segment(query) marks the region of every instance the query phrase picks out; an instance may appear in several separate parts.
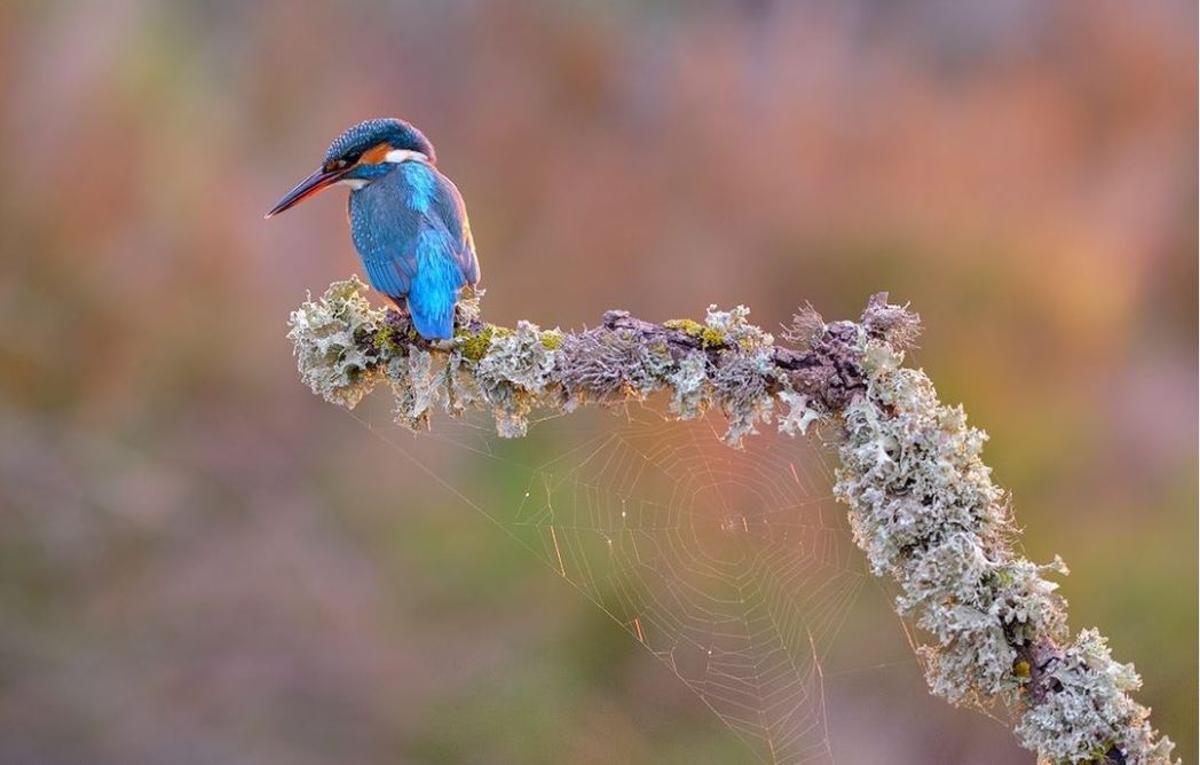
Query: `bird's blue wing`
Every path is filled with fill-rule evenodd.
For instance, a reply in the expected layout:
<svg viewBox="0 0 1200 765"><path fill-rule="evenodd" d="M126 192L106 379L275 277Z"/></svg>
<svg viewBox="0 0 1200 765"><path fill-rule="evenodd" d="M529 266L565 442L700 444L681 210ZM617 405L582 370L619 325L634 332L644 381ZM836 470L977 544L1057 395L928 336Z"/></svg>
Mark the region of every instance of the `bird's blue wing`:
<svg viewBox="0 0 1200 765"><path fill-rule="evenodd" d="M360 255L371 286L390 297L398 299L407 296L417 271L415 244L421 224L421 218L403 204L403 188L396 188L395 184L381 185L388 183L388 177L384 177L365 189L350 194L349 215L353 242Z"/></svg>
<svg viewBox="0 0 1200 765"><path fill-rule="evenodd" d="M430 209L444 224L455 245L455 258L467 284L474 285L479 281L480 271L465 205L457 188L449 179L437 172L430 169L436 180L436 193L432 195Z"/></svg>
<svg viewBox="0 0 1200 765"><path fill-rule="evenodd" d="M351 195L350 210L352 234L372 287L396 299L406 298L418 333L429 339L451 337L453 328L454 308L461 286L478 282L479 270L462 199L451 182L425 163L409 162Z"/></svg>

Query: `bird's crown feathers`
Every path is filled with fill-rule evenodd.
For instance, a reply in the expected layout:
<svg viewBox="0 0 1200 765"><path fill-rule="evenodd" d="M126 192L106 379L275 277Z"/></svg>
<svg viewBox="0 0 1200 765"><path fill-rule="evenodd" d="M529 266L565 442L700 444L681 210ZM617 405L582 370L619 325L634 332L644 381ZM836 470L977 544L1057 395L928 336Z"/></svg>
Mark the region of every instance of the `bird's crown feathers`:
<svg viewBox="0 0 1200 765"><path fill-rule="evenodd" d="M385 143L393 149L417 152L425 155L431 162L436 160L433 146L423 133L406 121L394 118L378 118L364 121L346 130L332 142L325 156L325 163L331 163L341 161L355 161L366 151Z"/></svg>

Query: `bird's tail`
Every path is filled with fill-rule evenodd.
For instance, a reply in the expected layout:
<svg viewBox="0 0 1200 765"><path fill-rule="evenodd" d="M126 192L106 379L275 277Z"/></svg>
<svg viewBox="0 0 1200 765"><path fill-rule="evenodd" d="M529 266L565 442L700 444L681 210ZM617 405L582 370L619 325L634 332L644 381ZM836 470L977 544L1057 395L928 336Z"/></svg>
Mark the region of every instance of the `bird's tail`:
<svg viewBox="0 0 1200 765"><path fill-rule="evenodd" d="M455 259L451 254L450 245L443 230L425 230L419 236L417 244L417 270L408 295L408 302L414 325L420 335L427 340L450 339L453 335L455 307L460 289L464 286L464 277Z"/></svg>
<svg viewBox="0 0 1200 765"><path fill-rule="evenodd" d="M411 294L409 300L409 307L413 325L421 337L427 340L440 340L453 338L454 312L455 299L451 297L449 301L436 301L437 305L421 304L415 303Z"/></svg>

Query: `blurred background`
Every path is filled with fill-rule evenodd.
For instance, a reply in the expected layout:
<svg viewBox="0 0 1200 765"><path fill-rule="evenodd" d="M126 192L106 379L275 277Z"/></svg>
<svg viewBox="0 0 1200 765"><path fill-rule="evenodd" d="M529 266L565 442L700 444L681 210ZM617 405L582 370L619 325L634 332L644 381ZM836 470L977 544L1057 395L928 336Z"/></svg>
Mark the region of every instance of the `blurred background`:
<svg viewBox="0 0 1200 765"><path fill-rule="evenodd" d="M18 2L0 3L0 763L752 762L750 753L661 664L527 551L347 415L312 396L297 380L283 322L305 293L358 270L339 190L265 224L262 212L314 167L335 134L366 116L401 115L425 130L468 203L482 263L489 320L578 327L619 306L650 319L701 315L707 304L747 304L768 329L809 300L828 318L856 317L869 294L883 289L924 316L922 347L911 358L992 437L985 456L1012 495L1031 558L1065 557L1073 628L1100 626L1119 658L1137 663L1156 725L1176 739L1184 762L1197 759L1197 108L1196 9L1193 2L745 2L451 0L436 3ZM832 748L839 762L1031 762L1003 725L929 697L880 590L866 586L844 635L856 648L827 698ZM444 441L403 437L403 447L459 486L506 479ZM563 447L544 437L528 446L534 461ZM363 416L386 421L386 402L370 402Z"/></svg>

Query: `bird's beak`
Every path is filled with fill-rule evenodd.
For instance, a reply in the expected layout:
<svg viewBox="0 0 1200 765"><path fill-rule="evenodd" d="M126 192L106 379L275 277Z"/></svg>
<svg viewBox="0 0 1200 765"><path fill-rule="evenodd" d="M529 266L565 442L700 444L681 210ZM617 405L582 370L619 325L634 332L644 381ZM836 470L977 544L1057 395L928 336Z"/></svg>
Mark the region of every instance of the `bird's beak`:
<svg viewBox="0 0 1200 765"><path fill-rule="evenodd" d="M269 218L290 208L334 184L352 168L348 167L331 171L320 168L298 184L281 199L264 217Z"/></svg>

